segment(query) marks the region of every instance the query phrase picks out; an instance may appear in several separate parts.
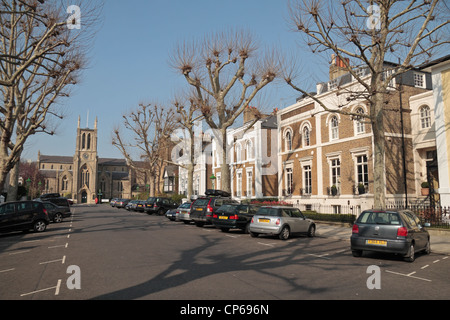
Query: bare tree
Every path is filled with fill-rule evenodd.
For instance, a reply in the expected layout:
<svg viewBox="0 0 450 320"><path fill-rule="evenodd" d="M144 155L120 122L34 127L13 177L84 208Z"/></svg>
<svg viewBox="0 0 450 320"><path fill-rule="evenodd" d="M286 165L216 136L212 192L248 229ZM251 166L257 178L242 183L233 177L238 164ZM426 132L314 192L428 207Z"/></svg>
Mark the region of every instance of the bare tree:
<svg viewBox="0 0 450 320"><path fill-rule="evenodd" d="M173 109L164 107L156 104L140 104L138 108L127 115L123 116L125 129L131 134L130 141L127 141L126 134L121 132L119 128L115 129L113 133L112 143L125 157L129 166L135 170L145 172L150 186L150 196L154 196L157 189L156 184L163 160L162 152L169 142L171 133L176 127L175 115Z"/></svg>
<svg viewBox="0 0 450 320"><path fill-rule="evenodd" d="M63 114L57 107L62 98L69 96L71 86L77 84L81 72L87 65L86 53L93 35L101 7L101 1L93 5L86 2L71 7L83 12L83 25L79 13L68 16L69 3L64 1L8 0L0 0L0 153L0 191L4 187L6 175L20 159L21 152L28 137L37 133L55 134L49 126L50 118L61 119Z"/></svg>
<svg viewBox="0 0 450 320"><path fill-rule="evenodd" d="M195 131L196 126L203 117L199 112L199 107L196 103L196 98L188 97L184 99L177 97L173 103L177 114L176 119L181 134L172 136L172 141L177 142L177 147L173 149L177 153L181 152L182 156L178 158L179 154L175 154L175 159L173 154L172 159L177 161L166 161L176 165L187 170L187 198L190 199L193 194L193 178L197 155L195 151L195 147L198 143L198 139L195 135Z"/></svg>
<svg viewBox="0 0 450 320"><path fill-rule="evenodd" d="M345 67L358 83L361 90L348 93L347 103L357 100L365 100L369 108L369 114L353 114L340 108L327 107L318 98L294 83L292 69L285 74L285 81L295 89L312 98L326 111L341 113L360 118L365 118L372 126L374 145L374 206L385 207L385 169L384 165L385 149L385 104L389 83L398 76L431 58L434 51L449 44L449 8L443 0L429 0L425 1L373 0L368 1L356 0L330 1L312 0L298 0L289 4L290 19L295 31L298 31L309 48L316 53L334 54L336 58L344 63ZM361 69L368 69L370 76L369 80L357 71ZM385 62L387 58L400 62L387 68Z"/></svg>
<svg viewBox="0 0 450 320"><path fill-rule="evenodd" d="M250 33L241 31L234 32L218 33L205 37L201 43L193 42L189 44L185 43L178 46L171 61L173 67L183 75L190 86L194 89L196 102L199 106L206 122L211 129L218 146L218 153L221 160L221 174L223 187L225 191L231 192L229 163L227 156L228 143L227 138L227 129L233 125L237 119L260 91L279 76L281 68L278 58L274 51L260 52L255 41Z"/></svg>

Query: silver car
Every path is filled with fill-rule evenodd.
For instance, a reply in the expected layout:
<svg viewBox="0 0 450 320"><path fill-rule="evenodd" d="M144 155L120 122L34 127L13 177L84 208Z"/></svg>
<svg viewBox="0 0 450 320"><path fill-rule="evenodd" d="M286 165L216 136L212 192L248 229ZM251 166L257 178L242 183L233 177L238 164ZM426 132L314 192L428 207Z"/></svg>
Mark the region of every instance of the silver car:
<svg viewBox="0 0 450 320"><path fill-rule="evenodd" d="M179 221L183 221L185 224L189 224L192 220L193 221L190 217L191 206L191 202L185 202L177 208L177 217Z"/></svg>
<svg viewBox="0 0 450 320"><path fill-rule="evenodd" d="M291 234L307 234L310 238L315 235L316 226L313 220L306 218L299 209L291 207L281 206L271 206L269 207L261 207L253 217L250 226L250 234L252 237L256 237L260 234L274 235L278 235L279 238L283 240L287 240Z"/></svg>

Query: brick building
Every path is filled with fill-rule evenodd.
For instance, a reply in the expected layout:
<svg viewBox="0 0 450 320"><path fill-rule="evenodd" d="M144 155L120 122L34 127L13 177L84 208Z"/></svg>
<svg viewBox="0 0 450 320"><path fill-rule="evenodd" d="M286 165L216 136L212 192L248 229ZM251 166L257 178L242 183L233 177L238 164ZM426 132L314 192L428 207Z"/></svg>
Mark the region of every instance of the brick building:
<svg viewBox="0 0 450 320"><path fill-rule="evenodd" d="M343 205L350 205L358 210L373 207L373 136L370 123L360 121L360 118L325 111L316 101L309 97L303 97L294 104L278 112L278 136L279 196L287 201L308 207L314 204L331 207L334 212L340 212ZM410 98L421 94L425 94L431 90L430 74L421 70L411 70L394 80L390 92L386 94L385 123L386 153L385 157L386 179L386 196L388 200L401 200L417 198L416 164L413 160L415 149L411 124L411 115ZM369 113L368 107L363 100L348 103L347 97L350 93L358 90L359 84L338 60L334 59L330 69L330 81L317 85L316 97L330 109L339 109L356 113ZM400 80L402 84L402 97L394 88ZM360 75L371 78L366 69L358 69ZM386 62L387 71L396 65ZM406 160L405 171L402 160L404 156Z"/></svg>

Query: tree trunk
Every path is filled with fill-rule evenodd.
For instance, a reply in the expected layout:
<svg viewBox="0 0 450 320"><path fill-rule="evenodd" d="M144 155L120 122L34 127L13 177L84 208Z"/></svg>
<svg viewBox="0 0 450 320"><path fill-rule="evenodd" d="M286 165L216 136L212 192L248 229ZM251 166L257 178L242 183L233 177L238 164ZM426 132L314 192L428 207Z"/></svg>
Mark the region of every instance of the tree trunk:
<svg viewBox="0 0 450 320"><path fill-rule="evenodd" d="M17 199L18 189L18 185L19 171L20 161L18 161L10 172L9 182L7 198L7 201L16 201ZM28 192L30 192L29 189Z"/></svg>
<svg viewBox="0 0 450 320"><path fill-rule="evenodd" d="M385 135L384 128L383 95L379 93L375 93L373 101L374 121L372 127L373 132L374 154L373 153L374 161L373 183L374 185L374 207L380 209L384 209L385 207L386 190L385 175Z"/></svg>
<svg viewBox="0 0 450 320"><path fill-rule="evenodd" d="M220 130L220 135L218 145L218 149L220 149L222 154L221 156L222 160L221 167L221 189L224 191L231 193L231 182L229 162L228 153L227 132L226 128Z"/></svg>

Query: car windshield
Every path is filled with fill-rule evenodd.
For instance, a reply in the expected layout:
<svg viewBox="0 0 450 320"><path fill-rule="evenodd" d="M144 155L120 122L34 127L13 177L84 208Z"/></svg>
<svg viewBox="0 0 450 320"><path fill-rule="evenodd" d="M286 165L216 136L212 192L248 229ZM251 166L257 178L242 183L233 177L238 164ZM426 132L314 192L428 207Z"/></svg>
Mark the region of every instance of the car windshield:
<svg viewBox="0 0 450 320"><path fill-rule="evenodd" d="M257 211L257 215L274 216L279 216L279 213L277 209L276 208L264 207L262 208L261 208Z"/></svg>
<svg viewBox="0 0 450 320"><path fill-rule="evenodd" d="M360 217L358 218L358 222L364 224L374 224L395 225L399 225L400 223L399 217L397 212L379 212L367 211L362 213Z"/></svg>

